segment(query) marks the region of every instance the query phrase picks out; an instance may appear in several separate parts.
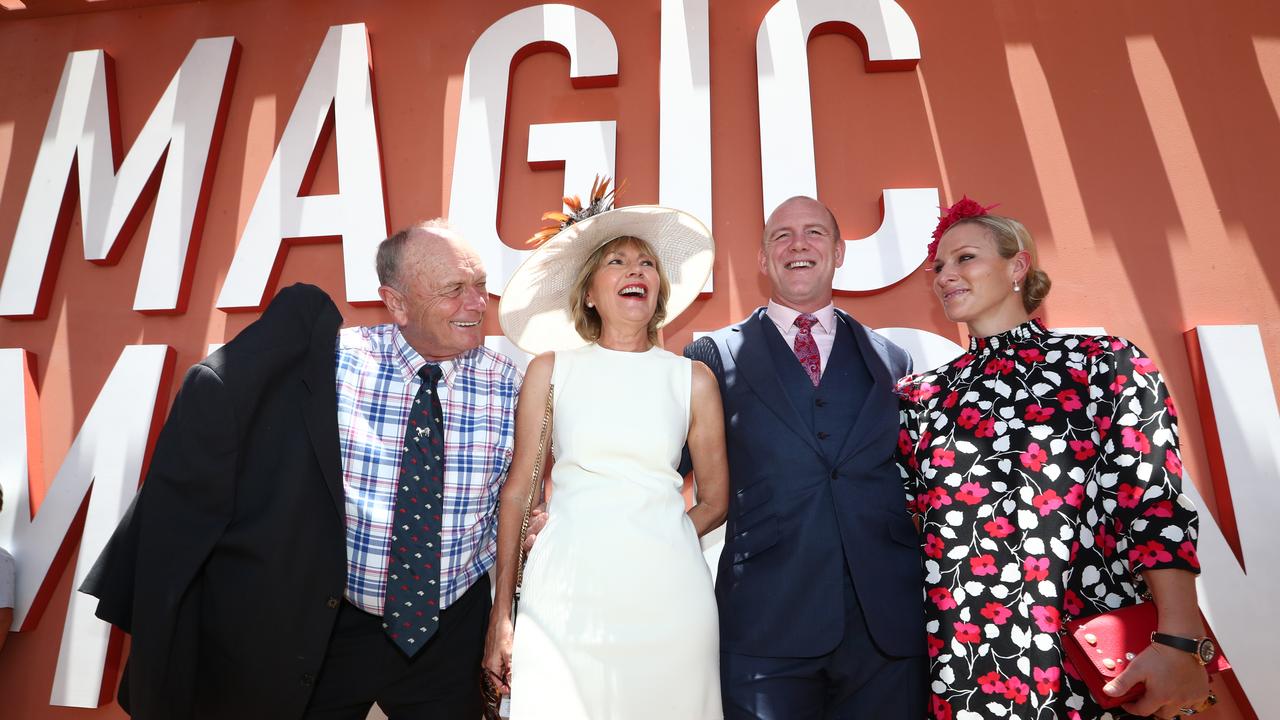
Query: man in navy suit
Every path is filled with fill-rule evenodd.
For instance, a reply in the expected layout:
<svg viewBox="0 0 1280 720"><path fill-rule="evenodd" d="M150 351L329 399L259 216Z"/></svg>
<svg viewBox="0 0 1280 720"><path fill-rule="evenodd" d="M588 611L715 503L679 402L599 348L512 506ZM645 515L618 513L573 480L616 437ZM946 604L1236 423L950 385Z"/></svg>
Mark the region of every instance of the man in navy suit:
<svg viewBox="0 0 1280 720"><path fill-rule="evenodd" d="M783 202L767 219L759 257L760 271L770 279L771 301L742 321L689 344L683 354L707 364L718 378L724 405L731 483L731 501L716 586L720 611L722 691L726 718L798 720L809 718L919 719L926 715L927 669L919 541L908 516L894 456L899 426L894 381L912 370L909 354L832 305L832 280L844 257L844 243L831 210L812 198L796 197Z"/></svg>

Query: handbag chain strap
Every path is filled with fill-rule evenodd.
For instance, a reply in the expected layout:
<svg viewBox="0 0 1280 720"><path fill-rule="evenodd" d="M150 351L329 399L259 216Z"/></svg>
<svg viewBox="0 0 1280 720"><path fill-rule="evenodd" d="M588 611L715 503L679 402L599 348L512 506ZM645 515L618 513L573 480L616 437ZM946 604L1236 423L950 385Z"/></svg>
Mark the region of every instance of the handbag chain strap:
<svg viewBox="0 0 1280 720"><path fill-rule="evenodd" d="M532 480L528 496L524 507L519 539L516 580L512 613L514 617L519 598L527 555L525 547L532 508L539 489L542 485L542 471L553 406L554 384L550 384L541 425L538 450L532 474Z"/></svg>

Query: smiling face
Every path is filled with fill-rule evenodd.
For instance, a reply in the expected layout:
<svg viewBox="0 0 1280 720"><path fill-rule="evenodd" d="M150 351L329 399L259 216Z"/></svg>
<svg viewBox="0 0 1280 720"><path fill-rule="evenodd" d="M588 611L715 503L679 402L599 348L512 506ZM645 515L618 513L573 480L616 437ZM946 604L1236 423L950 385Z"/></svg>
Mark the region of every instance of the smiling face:
<svg viewBox="0 0 1280 720"><path fill-rule="evenodd" d="M482 322L488 299L485 271L478 255L458 236L450 230L449 229L414 230L403 247L396 278L393 283L380 287L379 292L408 343L428 360L437 361L455 357L480 345L483 341Z"/></svg>
<svg viewBox="0 0 1280 720"><path fill-rule="evenodd" d="M760 271L769 278L772 298L777 302L800 312L813 312L832 303L832 286L835 270L844 263L844 243L838 236L838 229L831 213L824 205L810 198L798 197L787 200L772 213L766 223L763 243L758 258Z"/></svg>
<svg viewBox="0 0 1280 720"><path fill-rule="evenodd" d="M585 299L600 317L602 325L634 326L649 327L664 289L657 258L645 244L633 238L623 237L608 242L597 251L598 259L586 287Z"/></svg>
<svg viewBox="0 0 1280 720"><path fill-rule="evenodd" d="M1008 258L1001 256L991 232L980 224L963 222L955 225L942 236L933 267L935 275L933 288L949 320L968 324L973 335L984 336L995 334L1025 321L1028 317L1021 298L1012 288L1015 281L1021 283L1028 267L1027 252L1019 252Z"/></svg>

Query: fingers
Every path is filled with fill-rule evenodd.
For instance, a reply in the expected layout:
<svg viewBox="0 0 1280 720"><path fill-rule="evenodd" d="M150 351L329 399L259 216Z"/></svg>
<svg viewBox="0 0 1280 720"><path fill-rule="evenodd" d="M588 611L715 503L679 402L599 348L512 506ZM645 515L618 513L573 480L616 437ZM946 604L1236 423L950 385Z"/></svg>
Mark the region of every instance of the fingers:
<svg viewBox="0 0 1280 720"><path fill-rule="evenodd" d="M531 526L526 536L525 541L522 547L527 554L532 549L537 538L537 534Z"/></svg>
<svg viewBox="0 0 1280 720"><path fill-rule="evenodd" d="M1131 664L1130 668L1123 672L1113 680L1105 685L1103 689L1107 694L1113 697L1122 697L1131 691L1134 685L1142 681L1141 676L1133 671Z"/></svg>

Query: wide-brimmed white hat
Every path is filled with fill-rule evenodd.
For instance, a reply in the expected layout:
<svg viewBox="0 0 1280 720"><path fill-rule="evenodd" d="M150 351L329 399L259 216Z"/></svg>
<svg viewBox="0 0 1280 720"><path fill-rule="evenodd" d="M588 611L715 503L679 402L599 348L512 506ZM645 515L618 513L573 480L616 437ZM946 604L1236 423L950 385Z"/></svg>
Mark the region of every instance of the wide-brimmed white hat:
<svg viewBox="0 0 1280 720"><path fill-rule="evenodd" d="M570 309L572 285L581 267L595 250L610 240L624 236L640 238L653 247L670 288L663 325L670 323L695 300L711 272L714 258L714 243L709 229L693 215L676 209L649 205L635 205L609 210L572 224L562 230L532 253L513 274L502 294L499 306L499 321L506 336L521 349L532 354L580 347L588 342L576 332Z"/></svg>

